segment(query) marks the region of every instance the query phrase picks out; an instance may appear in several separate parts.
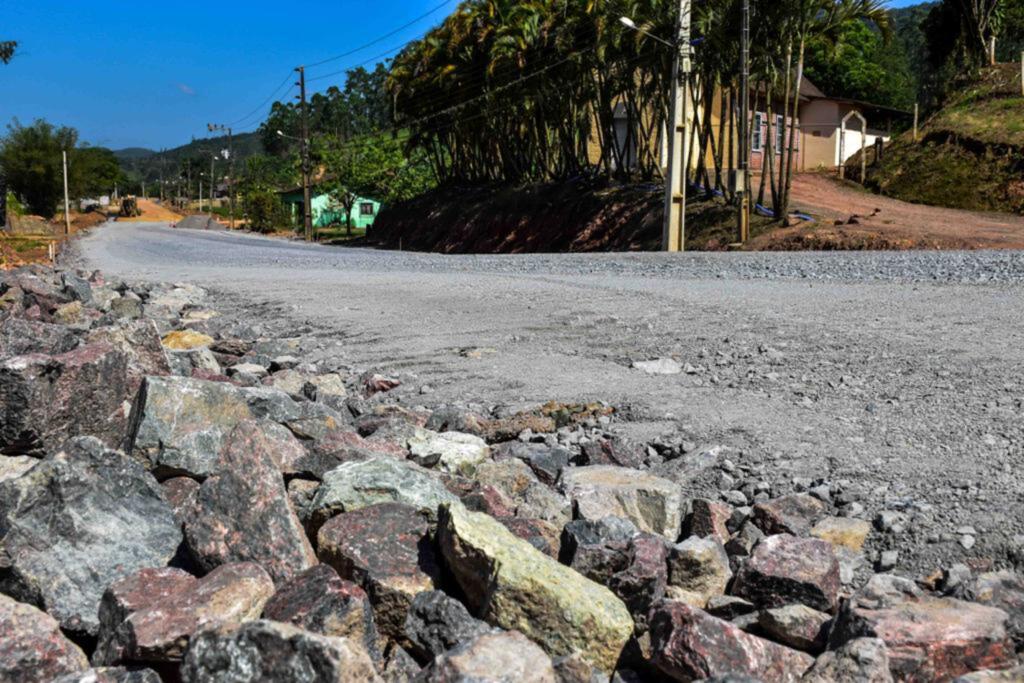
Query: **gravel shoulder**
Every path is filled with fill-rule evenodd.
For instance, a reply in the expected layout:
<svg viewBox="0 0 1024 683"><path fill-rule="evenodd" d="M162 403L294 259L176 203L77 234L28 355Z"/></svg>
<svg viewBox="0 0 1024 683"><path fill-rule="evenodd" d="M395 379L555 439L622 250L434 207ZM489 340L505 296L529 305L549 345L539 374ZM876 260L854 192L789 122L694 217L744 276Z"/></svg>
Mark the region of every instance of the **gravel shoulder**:
<svg viewBox="0 0 1024 683"><path fill-rule="evenodd" d="M445 256L327 248L237 234L173 230L158 224L111 225L97 230L76 246L82 263L120 277L190 282L211 288L241 316L288 333L330 340L351 364L410 374L434 390L421 396L425 405L459 401L487 404L555 401L605 400L621 408L629 434L642 439L685 439L695 451L718 448L738 464L749 464L777 483L800 478L854 481L869 515L885 509L905 512L910 521L898 535L880 535L877 545L901 551L901 565L926 571L959 558L1002 564L1019 546L1024 527L1024 488L1017 473L1024 455L1024 259L1022 252L954 252L638 255ZM672 356L693 372L656 377L631 368L633 361ZM958 529L973 526L978 544L965 550ZM709 479L694 483L695 493L716 485Z"/></svg>

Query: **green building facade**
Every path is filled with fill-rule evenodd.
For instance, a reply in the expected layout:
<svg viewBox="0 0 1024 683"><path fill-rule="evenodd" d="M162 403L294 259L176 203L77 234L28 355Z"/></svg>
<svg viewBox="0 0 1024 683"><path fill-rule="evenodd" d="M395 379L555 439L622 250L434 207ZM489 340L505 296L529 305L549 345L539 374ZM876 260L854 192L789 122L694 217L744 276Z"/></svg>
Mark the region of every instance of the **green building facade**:
<svg viewBox="0 0 1024 683"><path fill-rule="evenodd" d="M345 209L327 193L319 193L314 191L311 201L314 228L324 228L332 226L346 226ZM365 230L372 226L381 208L381 204L375 200L364 198L356 198L351 214L351 224L354 229L361 229ZM281 193L281 198L290 213L294 225L302 223L303 207L303 192L299 189Z"/></svg>

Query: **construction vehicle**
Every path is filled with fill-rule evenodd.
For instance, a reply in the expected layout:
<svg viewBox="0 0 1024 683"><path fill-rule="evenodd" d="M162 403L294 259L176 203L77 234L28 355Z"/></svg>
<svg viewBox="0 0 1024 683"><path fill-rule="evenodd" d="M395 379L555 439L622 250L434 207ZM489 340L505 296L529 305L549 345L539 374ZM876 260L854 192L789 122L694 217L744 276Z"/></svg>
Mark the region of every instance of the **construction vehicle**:
<svg viewBox="0 0 1024 683"><path fill-rule="evenodd" d="M122 200L119 216L123 218L132 218L141 216L142 214L141 210L138 205L137 198L131 195L127 195Z"/></svg>

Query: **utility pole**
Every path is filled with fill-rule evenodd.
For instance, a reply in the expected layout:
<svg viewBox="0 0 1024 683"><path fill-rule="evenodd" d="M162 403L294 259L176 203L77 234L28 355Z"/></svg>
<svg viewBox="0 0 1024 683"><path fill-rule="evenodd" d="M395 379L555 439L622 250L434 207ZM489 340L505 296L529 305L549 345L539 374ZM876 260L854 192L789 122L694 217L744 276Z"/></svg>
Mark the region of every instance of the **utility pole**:
<svg viewBox="0 0 1024 683"><path fill-rule="evenodd" d="M234 164L232 128L224 125L208 124L208 132L223 131L227 133L228 141L228 156L229 166L228 171L227 184L229 195L229 225L232 230L235 226L235 189L233 185L233 172Z"/></svg>
<svg viewBox="0 0 1024 683"><path fill-rule="evenodd" d="M64 232L65 236L70 236L70 208L68 184L68 169L67 150L62 150L63 168L64 202L65 231Z"/></svg>
<svg viewBox="0 0 1024 683"><path fill-rule="evenodd" d="M750 195L748 191L750 184L750 112L749 89L750 61L750 0L743 0L742 4L740 86L740 98L741 106L739 126L739 159L735 190L737 194L739 216L738 214L739 243L746 243L749 238L750 204Z"/></svg>
<svg viewBox="0 0 1024 683"><path fill-rule="evenodd" d="M160 200L162 206L165 200L164 185L164 165L166 148L161 150L160 159L159 169L160 177Z"/></svg>
<svg viewBox="0 0 1024 683"><path fill-rule="evenodd" d="M915 102L914 106L913 125L913 138L914 142L918 142L918 135L919 113L919 103Z"/></svg>
<svg viewBox="0 0 1024 683"><path fill-rule="evenodd" d="M216 155L211 156L210 173L210 180L209 201L210 213L212 216L213 200L216 186L215 173L215 165Z"/></svg>
<svg viewBox="0 0 1024 683"><path fill-rule="evenodd" d="M665 180L665 220L663 232L663 250L670 252L685 251L687 186L689 158L686 137L686 116L689 80L691 69L690 41L691 25L691 0L680 0L676 45L672 74L671 135L669 145L669 165Z"/></svg>
<svg viewBox="0 0 1024 683"><path fill-rule="evenodd" d="M313 231L311 207L310 173L308 115L304 66L295 68L299 75L299 80L301 108L301 143L303 186L304 214L304 231L306 242L313 240Z"/></svg>

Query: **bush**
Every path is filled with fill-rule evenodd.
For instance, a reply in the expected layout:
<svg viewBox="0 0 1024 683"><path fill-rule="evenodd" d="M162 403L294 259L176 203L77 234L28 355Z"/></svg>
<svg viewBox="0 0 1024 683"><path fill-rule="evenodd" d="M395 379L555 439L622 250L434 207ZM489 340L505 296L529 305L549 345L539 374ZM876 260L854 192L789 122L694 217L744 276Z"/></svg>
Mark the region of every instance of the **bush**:
<svg viewBox="0 0 1024 683"><path fill-rule="evenodd" d="M26 212L24 207L15 195L11 192L7 192L6 199L6 206L9 213L16 216L24 216Z"/></svg>
<svg viewBox="0 0 1024 683"><path fill-rule="evenodd" d="M270 233L288 227L289 221L289 216L277 193L269 189L252 189L242 195L242 208L249 221L250 229L263 233Z"/></svg>

